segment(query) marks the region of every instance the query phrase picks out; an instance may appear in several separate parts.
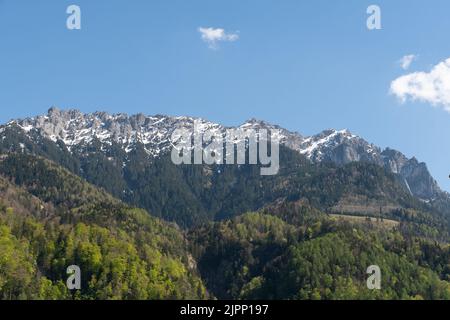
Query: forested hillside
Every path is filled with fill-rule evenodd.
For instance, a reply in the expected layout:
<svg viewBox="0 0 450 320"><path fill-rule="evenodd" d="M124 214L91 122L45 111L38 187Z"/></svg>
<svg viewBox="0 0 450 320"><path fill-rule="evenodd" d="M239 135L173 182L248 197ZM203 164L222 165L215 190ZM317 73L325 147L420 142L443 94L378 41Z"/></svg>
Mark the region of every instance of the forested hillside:
<svg viewBox="0 0 450 320"><path fill-rule="evenodd" d="M280 175L261 178L257 166L174 166L166 156L150 161L139 148L122 159L118 154L105 154L93 145L91 151L69 152L63 146L47 141L41 145L33 142L19 150L2 145L4 152L0 161L0 298L5 299L357 299L450 299L450 265L448 200L442 197L426 203L414 197L405 190L397 176L374 164L360 162L338 166L330 163L314 164L296 152L282 147ZM73 264L80 266L82 271L82 290L70 292L65 285L67 267ZM367 290L366 271L369 265L379 265L382 271L382 290ZM120 161L128 161L126 166L120 165ZM148 212L138 207L156 210Z"/></svg>
<svg viewBox="0 0 450 320"><path fill-rule="evenodd" d="M324 217L313 219L305 225L296 226L271 215L256 213L252 213L219 223L214 223L191 232L192 249L199 262L199 268L206 285L220 299L450 299L450 247L421 239L404 236L399 231L386 229L382 224L369 222L355 225ZM366 271L370 265L378 265L382 271L382 290L369 290L366 285L367 276Z"/></svg>
<svg viewBox="0 0 450 320"><path fill-rule="evenodd" d="M8 179L0 176L0 298L5 299L197 299L207 297L205 288L197 275L193 259L187 251L187 244L183 234L174 226L152 217L146 211L127 206L77 177L43 159L31 157L14 157L14 163L20 166L19 172L9 166L9 159L4 159L1 165L3 172L8 171ZM74 293L68 291L65 282L68 276L65 268L74 264L81 268L82 289Z"/></svg>
<svg viewBox="0 0 450 320"><path fill-rule="evenodd" d="M280 147L280 173L274 176L261 176L258 166L244 165L239 166L221 165L187 165L177 166L172 163L169 154L162 154L157 158L149 157L142 144L137 143L129 153L125 152L119 144L106 145L95 139L88 144L74 147L69 151L62 141L55 143L32 131L27 135L16 126L4 127L3 138L0 142L0 152L16 154L35 154L51 160L128 204L145 209L153 215L168 221L176 222L180 227L189 228L209 221L229 218L250 211L255 211L281 200L293 201L304 200L314 207L328 213L379 216L386 218L415 220L419 223L414 227L421 230L422 234L441 240L448 239L450 227L450 198L444 194L425 202L411 195L405 187L400 177L373 163L357 162L341 165L330 163L311 163L308 159L297 152L284 146ZM17 170L22 170L18 161L12 160Z"/></svg>

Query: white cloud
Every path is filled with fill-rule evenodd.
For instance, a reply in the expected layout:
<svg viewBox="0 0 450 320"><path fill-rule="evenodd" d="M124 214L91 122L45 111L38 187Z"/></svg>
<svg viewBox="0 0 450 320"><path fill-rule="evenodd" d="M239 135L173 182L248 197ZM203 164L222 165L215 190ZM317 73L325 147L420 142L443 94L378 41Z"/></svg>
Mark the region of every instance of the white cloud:
<svg viewBox="0 0 450 320"><path fill-rule="evenodd" d="M197 29L200 32L202 40L208 44L209 48L213 49L217 49L218 47L218 42L233 42L238 40L240 36L236 33L227 33L224 29L218 28L205 28L201 27Z"/></svg>
<svg viewBox="0 0 450 320"><path fill-rule="evenodd" d="M448 112L450 112L450 58L449 58L433 67L430 72L415 72L400 77L391 82L390 92L399 98L403 103L409 99L413 101L419 101L431 103L434 106L439 106Z"/></svg>
<svg viewBox="0 0 450 320"><path fill-rule="evenodd" d="M417 60L418 57L416 55L412 54L410 55L405 55L405 56L401 58L399 62L402 68L402 69L407 70L411 65L413 61Z"/></svg>

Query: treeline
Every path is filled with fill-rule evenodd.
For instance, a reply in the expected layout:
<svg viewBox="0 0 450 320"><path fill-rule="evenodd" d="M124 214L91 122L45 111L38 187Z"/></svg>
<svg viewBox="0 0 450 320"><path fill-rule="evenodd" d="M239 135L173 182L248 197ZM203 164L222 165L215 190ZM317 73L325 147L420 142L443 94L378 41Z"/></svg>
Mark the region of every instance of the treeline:
<svg viewBox="0 0 450 320"><path fill-rule="evenodd" d="M373 165L353 164L338 168L331 165L315 166L291 152L283 154L288 165L282 169L280 176L261 178L255 167L189 166L178 168L162 158L150 164L136 156L127 167L126 184L133 187L124 193L129 202L157 208L157 216L180 223L185 229L151 216L145 211L125 204L104 190L94 186L67 170L46 159L22 153L13 153L3 156L0 161L0 299L339 299L450 299L450 259L448 217L430 205L419 203L400 189L394 176ZM374 224L368 220L361 222L348 222L334 219L327 214L328 207L349 193L403 204L402 208L380 215L380 223ZM66 268L71 265L79 265L82 272L82 290L69 292L65 284ZM379 265L382 272L382 290L368 290L366 268L371 265ZM95 179L102 180L103 166L90 161L92 177L96 168L100 170ZM394 227L384 227L382 218L392 218L400 223ZM260 212L235 215L240 212L252 211L261 208ZM112 173L108 183L114 183L116 175Z"/></svg>
<svg viewBox="0 0 450 320"><path fill-rule="evenodd" d="M0 176L0 299L201 299L207 297L206 290L197 274L192 258L186 249L188 245L183 235L177 228L151 216L143 210L131 208L62 169L42 159L35 158L20 164L26 173L15 172L13 180L22 187L21 189ZM66 268L71 265L78 265L81 269L82 290L70 292L66 286Z"/></svg>
<svg viewBox="0 0 450 320"><path fill-rule="evenodd" d="M260 213L251 213L226 221L211 224L191 232L190 236L193 254L197 257L201 273L207 287L220 299L450 299L450 247L416 238L405 237L398 231L374 226L369 222L357 225L328 219L320 220L307 226L295 226L273 216ZM382 274L381 290L369 290L366 284L367 268L372 265L378 265L381 269Z"/></svg>
<svg viewBox="0 0 450 320"><path fill-rule="evenodd" d="M383 211L383 218L417 223L415 229L427 237L440 241L448 239L450 227L450 202L447 198L433 200L429 203L424 203L410 195L397 176L374 164L358 162L339 167L331 163L313 164L297 152L280 145L280 173L275 176L261 176L259 167L248 165L237 166L217 165L191 165L177 166L173 164L168 154L162 154L156 158L150 158L139 142L131 152L126 153L120 144L105 145L94 139L90 144L74 147L70 153L61 141L55 143L40 136L38 132L32 131L27 135L19 128L7 127L2 134L4 138L0 142L0 152L9 154L7 163L3 167L6 175L25 174L26 169L23 165L27 160L26 154L41 156L51 160L119 199L131 205L145 209L153 215L168 221L176 222L180 227L187 229L214 220L227 219L246 212L257 210L283 198L289 202L306 201L311 207L326 212L347 198L359 198L383 208L384 203L405 210Z"/></svg>

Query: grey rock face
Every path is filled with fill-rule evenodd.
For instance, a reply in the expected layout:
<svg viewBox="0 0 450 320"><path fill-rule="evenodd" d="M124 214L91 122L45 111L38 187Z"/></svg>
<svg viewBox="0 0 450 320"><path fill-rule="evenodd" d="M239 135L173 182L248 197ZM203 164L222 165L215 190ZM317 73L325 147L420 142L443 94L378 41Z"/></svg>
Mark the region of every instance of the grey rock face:
<svg viewBox="0 0 450 320"><path fill-rule="evenodd" d="M397 174L401 177L406 188L410 191L412 195L424 200L429 200L438 197L442 192L434 178L431 176L425 163L420 163L417 159L413 158L409 159L399 151L393 150L388 148L383 151L378 147L347 131L326 130L318 135L307 138L301 146L300 152L304 154L314 162L328 161L341 165L357 161L362 161L376 164L385 168L391 172Z"/></svg>

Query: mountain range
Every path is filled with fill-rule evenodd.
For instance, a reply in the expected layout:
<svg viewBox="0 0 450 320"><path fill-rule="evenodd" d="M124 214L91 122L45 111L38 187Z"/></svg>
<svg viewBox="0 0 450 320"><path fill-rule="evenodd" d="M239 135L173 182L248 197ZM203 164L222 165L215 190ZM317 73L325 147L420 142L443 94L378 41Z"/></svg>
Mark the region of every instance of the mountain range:
<svg viewBox="0 0 450 320"><path fill-rule="evenodd" d="M198 118L115 114L100 112L85 114L79 111L51 108L46 115L14 120L0 126L0 299L424 299L450 299L450 196L438 187L424 163L391 149L383 150L346 130L326 130L314 136L306 137L263 121L252 119L236 128L279 130L280 171L276 176L260 176L260 165L229 165L223 164L175 165L171 159L171 135L175 130L200 128L222 134L230 128ZM71 291L65 286L66 267L77 264L83 272L81 290ZM376 264L382 271L382 290L369 290L366 285L366 268Z"/></svg>
<svg viewBox="0 0 450 320"><path fill-rule="evenodd" d="M157 157L171 150L170 138L174 130L182 128L193 129L195 119L200 122L203 130L210 130L223 133L227 128L219 124L192 117L174 117L161 115L147 116L140 114L129 116L125 114L109 114L105 112L97 112L89 114L85 114L77 110L62 111L56 108L51 108L46 115L39 116L11 121L0 129L16 126L31 137L36 136L48 139L54 142L62 141L69 151L74 148L87 148L95 140L101 143L106 149L115 143L127 153L133 152L138 144L142 145L146 153L151 157ZM304 155L313 163L330 162L340 165L356 162L368 162L381 166L398 176L405 188L413 195L425 201L429 201L441 196L443 192L429 172L425 163L420 162L414 157L410 159L398 151L387 148L383 150L346 130L339 130L330 129L313 136L305 137L298 133L287 130L276 125L254 119L250 119L236 128L249 129L256 129L281 130L281 144Z"/></svg>

